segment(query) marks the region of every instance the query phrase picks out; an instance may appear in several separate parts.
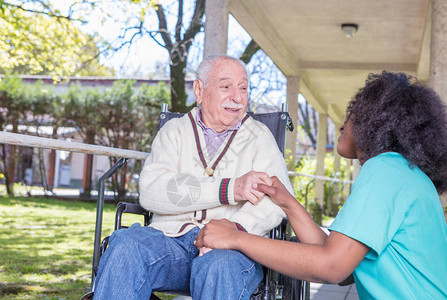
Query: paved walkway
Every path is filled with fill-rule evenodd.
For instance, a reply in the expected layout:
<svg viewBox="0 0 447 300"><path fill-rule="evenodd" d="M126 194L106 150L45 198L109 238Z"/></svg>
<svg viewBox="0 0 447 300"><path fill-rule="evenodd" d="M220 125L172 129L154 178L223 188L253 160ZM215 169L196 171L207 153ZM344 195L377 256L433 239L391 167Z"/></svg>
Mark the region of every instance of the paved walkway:
<svg viewBox="0 0 447 300"><path fill-rule="evenodd" d="M355 284L347 286L342 287L337 285L328 284L324 284L310 283L310 299L313 300L357 300L359 299L357 291L355 287Z"/></svg>
<svg viewBox="0 0 447 300"><path fill-rule="evenodd" d="M329 284L324 284L310 283L310 300L358 300L359 298L354 283L353 285L341 287L341 286ZM191 300L191 297L179 296L173 299L176 300Z"/></svg>

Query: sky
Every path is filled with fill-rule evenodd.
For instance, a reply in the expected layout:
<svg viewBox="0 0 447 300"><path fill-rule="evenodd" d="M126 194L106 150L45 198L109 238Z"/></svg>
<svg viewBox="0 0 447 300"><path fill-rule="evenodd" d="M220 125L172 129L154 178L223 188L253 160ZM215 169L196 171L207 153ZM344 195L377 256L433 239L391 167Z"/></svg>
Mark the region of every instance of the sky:
<svg viewBox="0 0 447 300"><path fill-rule="evenodd" d="M155 71L160 62L165 65L169 62L169 58L167 50L160 46L147 34L146 34L130 47L122 50L109 57L101 57L101 63L107 66L113 67L117 72L117 76L122 77L126 77L138 75L144 76ZM90 16L86 14L83 16L88 19L88 23L79 26L83 31L89 34L93 34L97 32L101 37L110 42L116 39L122 29L122 21L126 19L122 12L125 9L108 4L109 8L107 12L113 15L114 21L109 18L107 22L103 22L95 13ZM230 14L229 23L229 43L232 43L228 55L239 55L251 39L247 32L243 29L235 19ZM204 32L199 32L196 37L196 45L191 46L189 56L201 57L203 53L199 45L203 44ZM149 8L147 19L150 28L155 30L158 29L158 19L154 10ZM51 2L63 12L68 12L68 4L73 1L55 0ZM184 23L190 21L190 6L193 1L189 0L185 2L185 10ZM173 27L176 21L176 17L166 11L168 26ZM164 3L174 2L172 0L165 0L161 2ZM112 1L106 0L102 2L112 4Z"/></svg>
<svg viewBox="0 0 447 300"><path fill-rule="evenodd" d="M99 62L116 70L116 76L120 78L153 78L154 74L159 66L168 66L169 58L167 50L160 46L147 34L146 34L129 48L124 49L109 57L101 57ZM109 17L107 22L103 22L96 14L88 15L83 15L90 21L85 25L79 27L87 33L92 34L96 32L103 38L111 42L120 34L122 26L122 22L132 14L126 15L122 13L124 9L119 7L119 1L117 5L106 5L108 12L112 15L114 20ZM258 101L260 99L252 99L265 95L263 102L280 106L280 103L285 102L285 86L279 89L265 94L269 84L268 80L260 78L263 74L253 74L251 78L252 91L251 96L252 100ZM236 57L241 54L251 39L249 35L231 15L229 18L228 54ZM191 76L203 54L203 45L204 33L200 32L196 37L196 44L190 48L188 60L189 76ZM176 9L176 1L172 0L163 0L162 2L166 11L168 26L173 27L176 21L176 16L168 13L170 3L172 9ZM149 27L154 30L158 29L158 19L154 9L149 9L147 19ZM53 4L63 12L68 11L68 4L73 1L57 0L52 0ZM184 9L185 13L184 20L186 22L190 20L191 8L189 7L194 1L186 0ZM276 73L279 79L285 82L285 78L272 62L269 69L276 69ZM169 77L169 71L166 67L164 77ZM103 0L103 3L116 3L109 0ZM137 11L132 15L138 15Z"/></svg>
<svg viewBox="0 0 447 300"><path fill-rule="evenodd" d="M123 49L109 57L100 56L100 62L105 65L111 67L116 70L117 77L132 77L137 73L143 74L155 71L156 62L162 62L166 63L168 60L168 55L167 51L156 43L147 35L145 35L129 48ZM114 2L105 0L106 12L112 14L114 19L109 19L105 22L101 19L99 9L96 13L90 14L83 14L83 18L86 18L88 22L84 25L77 23L76 24L81 30L90 35L97 33L100 37L109 42L114 41L120 34L122 27L122 21L126 19L126 16L122 14L123 8L114 6ZM64 14L68 14L69 5L74 1L56 0L51 0L52 4ZM153 20L153 25L151 21L151 27L156 27L156 15L151 9L149 15L149 20Z"/></svg>

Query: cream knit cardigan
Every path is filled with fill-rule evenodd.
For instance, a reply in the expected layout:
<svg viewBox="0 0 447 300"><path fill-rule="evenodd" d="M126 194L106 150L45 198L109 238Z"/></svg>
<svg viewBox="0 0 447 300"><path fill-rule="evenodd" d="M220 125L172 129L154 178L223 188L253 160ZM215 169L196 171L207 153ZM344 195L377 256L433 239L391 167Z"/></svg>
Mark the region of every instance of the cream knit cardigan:
<svg viewBox="0 0 447 300"><path fill-rule="evenodd" d="M163 231L167 236L180 236L196 226L201 227L212 219L220 219L225 218L236 223L239 229L258 235L266 235L270 230L278 225L285 216L284 212L266 196L256 206L247 201L235 202L233 191L235 179L251 171L261 171L278 177L293 195L293 190L289 180L284 159L269 128L245 114L240 130L230 132L212 160L209 159L202 130L196 120L197 108L194 108L190 113L166 123L154 139L151 152L144 165L140 178L140 204L146 209L154 213L151 226ZM208 176L205 172L205 166L215 168L213 176Z"/></svg>

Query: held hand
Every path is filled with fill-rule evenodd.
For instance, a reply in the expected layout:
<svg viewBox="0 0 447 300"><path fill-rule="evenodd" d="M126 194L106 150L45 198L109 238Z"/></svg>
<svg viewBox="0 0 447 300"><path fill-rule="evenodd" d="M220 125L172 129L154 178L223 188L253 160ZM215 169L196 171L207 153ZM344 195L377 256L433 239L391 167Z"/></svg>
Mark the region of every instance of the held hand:
<svg viewBox="0 0 447 300"><path fill-rule="evenodd" d="M234 197L235 201L250 201L253 205L257 205L262 199L265 195L265 193L257 190L253 188L253 185L258 184L264 184L269 186L272 185L272 181L269 175L263 172L251 171L240 177L235 180L234 189Z"/></svg>
<svg viewBox="0 0 447 300"><path fill-rule="evenodd" d="M206 247L201 247L199 250L199 256L202 256L208 252L214 249Z"/></svg>
<svg viewBox="0 0 447 300"><path fill-rule="evenodd" d="M279 179L275 176L271 177L272 185L268 185L260 183L254 184L254 188L258 191L269 195L272 201L282 208L287 208L290 203L296 203L296 199L292 196Z"/></svg>
<svg viewBox="0 0 447 300"><path fill-rule="evenodd" d="M194 243L197 248L202 252L202 248L225 249L232 249L233 245L232 243L237 234L241 232L237 228L235 223L232 222L225 219L220 220L212 220L203 227L196 238Z"/></svg>

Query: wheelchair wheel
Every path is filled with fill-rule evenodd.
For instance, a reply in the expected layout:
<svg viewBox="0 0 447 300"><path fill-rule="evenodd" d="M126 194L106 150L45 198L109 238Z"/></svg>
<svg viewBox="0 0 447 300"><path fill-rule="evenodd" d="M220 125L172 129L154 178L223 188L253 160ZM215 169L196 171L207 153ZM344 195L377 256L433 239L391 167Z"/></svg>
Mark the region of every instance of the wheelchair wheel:
<svg viewBox="0 0 447 300"><path fill-rule="evenodd" d="M306 300L301 297L301 293L303 285L303 282L300 280L286 276L284 276L284 282L282 298L284 300Z"/></svg>

